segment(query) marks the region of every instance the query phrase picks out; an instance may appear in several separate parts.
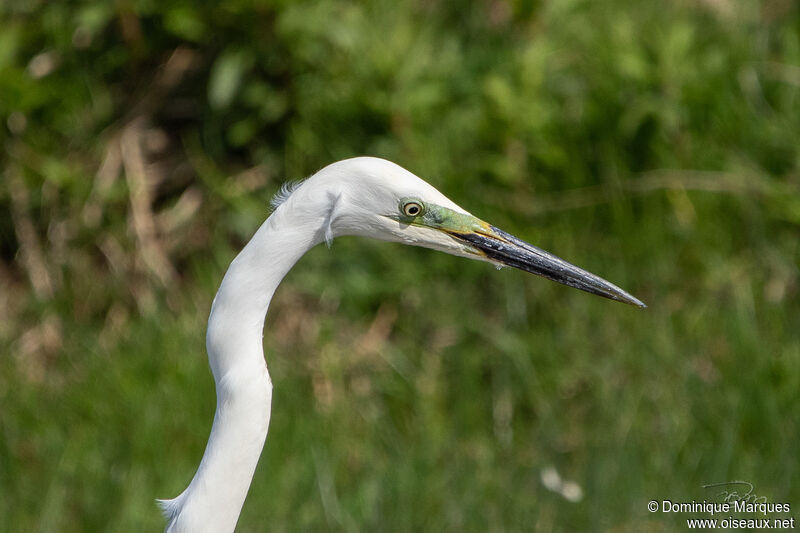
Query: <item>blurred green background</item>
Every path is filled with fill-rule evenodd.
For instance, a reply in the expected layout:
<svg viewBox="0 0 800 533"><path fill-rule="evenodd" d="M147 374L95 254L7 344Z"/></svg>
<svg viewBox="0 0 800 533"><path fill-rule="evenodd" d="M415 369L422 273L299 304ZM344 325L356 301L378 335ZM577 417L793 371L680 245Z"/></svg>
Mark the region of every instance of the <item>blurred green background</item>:
<svg viewBox="0 0 800 533"><path fill-rule="evenodd" d="M800 508L800 302L800 8L793 0L674 0L670 2L486 0L475 2L200 0L10 1L0 4L0 529L6 531L158 531L164 525L153 499L175 497L190 481L206 444L216 399L204 347L205 323L214 292L230 260L268 214L268 201L284 180L304 177L333 161L362 154L389 158L419 175L475 214L622 286L651 305L643 312L527 275L424 250L349 238L312 250L285 279L267 316L265 348L275 387L270 434L238 526L241 531L684 531L687 516L647 512L648 500L720 500L702 484L742 479L753 483L755 494Z"/></svg>

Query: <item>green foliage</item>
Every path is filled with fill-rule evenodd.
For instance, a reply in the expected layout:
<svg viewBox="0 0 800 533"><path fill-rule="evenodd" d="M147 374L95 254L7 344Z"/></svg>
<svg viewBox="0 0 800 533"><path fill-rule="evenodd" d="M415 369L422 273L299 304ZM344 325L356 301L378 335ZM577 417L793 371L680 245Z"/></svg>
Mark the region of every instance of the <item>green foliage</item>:
<svg viewBox="0 0 800 533"><path fill-rule="evenodd" d="M240 531L376 530L519 531L684 531L686 515L649 514L648 500L713 500L704 483L745 478L768 500L800 506L799 476L800 309L798 295L800 196L800 12L795 2L487 1L483 2L285 1L8 2L0 5L0 170L0 530L103 531L157 530L162 523L152 499L175 496L187 484L202 454L215 402L202 335L212 295L229 261L267 214L268 198L284 180L302 178L333 160L365 154L389 158L422 176L468 210L626 288L651 306L643 313L529 276L416 249L346 238L309 252L280 288L266 323L265 347L276 391L270 436L241 519ZM582 487L583 499L575 504L546 489L540 477L551 467Z"/></svg>

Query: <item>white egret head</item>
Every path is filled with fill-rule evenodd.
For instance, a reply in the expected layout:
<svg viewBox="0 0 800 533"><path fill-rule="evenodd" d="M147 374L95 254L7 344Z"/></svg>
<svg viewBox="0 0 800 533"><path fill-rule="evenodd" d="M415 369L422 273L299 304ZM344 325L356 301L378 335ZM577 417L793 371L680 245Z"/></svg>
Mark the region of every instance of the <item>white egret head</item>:
<svg viewBox="0 0 800 533"><path fill-rule="evenodd" d="M275 211L287 208L310 224L317 224L323 238L328 242L336 236L353 235L425 247L460 256L517 268L587 292L640 307L647 307L641 301L609 282L513 236L470 214L423 180L396 164L379 158L360 157L331 164L288 192ZM319 213L326 213L323 221Z"/></svg>

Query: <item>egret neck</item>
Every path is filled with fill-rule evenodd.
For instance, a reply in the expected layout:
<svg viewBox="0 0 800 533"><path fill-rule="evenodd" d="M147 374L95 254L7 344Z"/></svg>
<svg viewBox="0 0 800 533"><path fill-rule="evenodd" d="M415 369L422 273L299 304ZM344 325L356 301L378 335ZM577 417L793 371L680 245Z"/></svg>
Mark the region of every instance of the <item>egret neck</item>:
<svg viewBox="0 0 800 533"><path fill-rule="evenodd" d="M202 460L194 477L184 492L174 499L159 501L168 520L167 533L203 531L226 532L234 530L268 432L271 411L272 385L264 358L262 342L264 320L272 297L281 280L304 253L324 239L324 232L307 224L295 223L292 210L279 210L264 222L252 239L231 263L213 302L209 319L206 340L209 362L216 385L217 404L210 436Z"/></svg>

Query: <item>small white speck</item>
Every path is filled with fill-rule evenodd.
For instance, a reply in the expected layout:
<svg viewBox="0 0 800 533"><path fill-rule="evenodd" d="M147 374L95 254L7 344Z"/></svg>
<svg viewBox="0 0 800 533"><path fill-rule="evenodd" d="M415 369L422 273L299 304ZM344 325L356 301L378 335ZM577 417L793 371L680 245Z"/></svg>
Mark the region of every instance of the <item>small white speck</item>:
<svg viewBox="0 0 800 533"><path fill-rule="evenodd" d="M559 492L561 488L562 484L561 477L553 466L548 466L541 471L541 480L544 486L549 490L555 492Z"/></svg>
<svg viewBox="0 0 800 533"><path fill-rule="evenodd" d="M58 62L58 58L56 53L49 51L45 51L34 56L27 65L27 71L30 76L35 79L39 79L48 75L54 71Z"/></svg>
<svg viewBox="0 0 800 533"><path fill-rule="evenodd" d="M583 492L581 487L576 482L563 480L557 471L553 466L548 466L542 469L540 476L542 483L548 490L559 494L569 502L576 503L583 499Z"/></svg>
<svg viewBox="0 0 800 533"><path fill-rule="evenodd" d="M567 500L571 502L576 503L582 500L583 496L583 492L580 486L574 482L568 481L563 483L560 493Z"/></svg>

